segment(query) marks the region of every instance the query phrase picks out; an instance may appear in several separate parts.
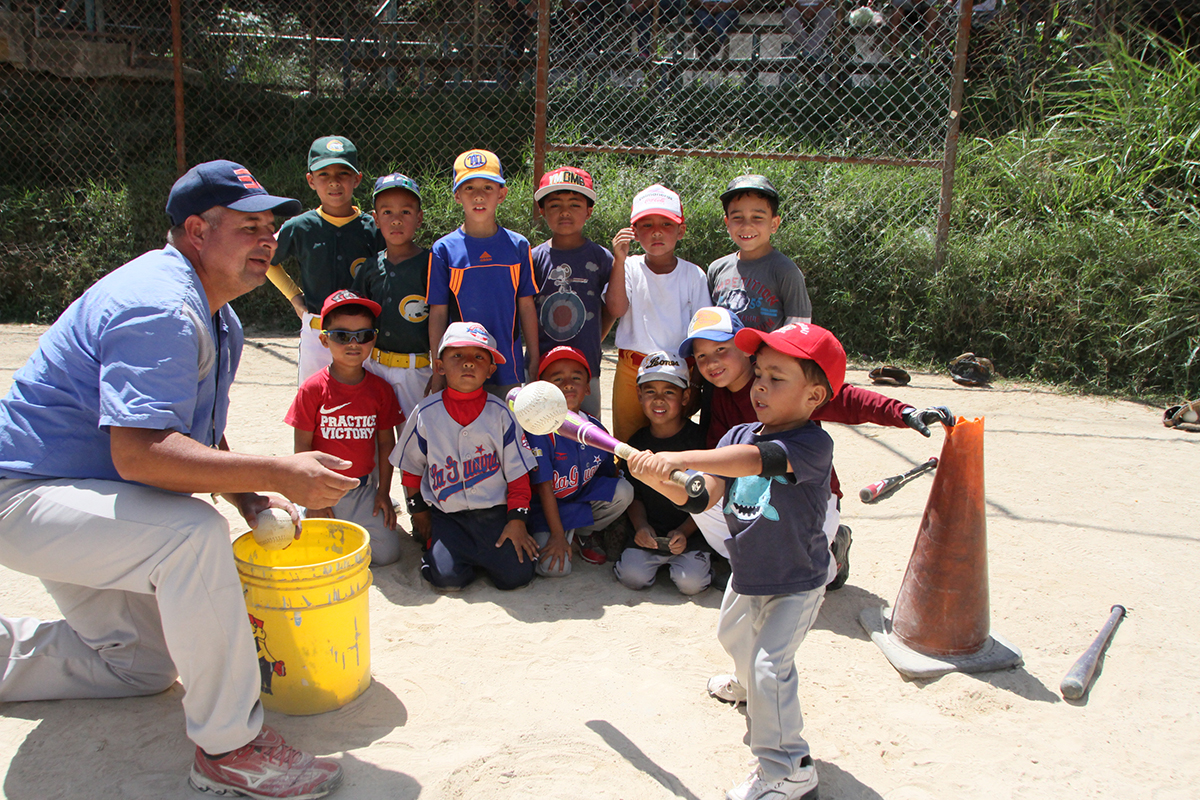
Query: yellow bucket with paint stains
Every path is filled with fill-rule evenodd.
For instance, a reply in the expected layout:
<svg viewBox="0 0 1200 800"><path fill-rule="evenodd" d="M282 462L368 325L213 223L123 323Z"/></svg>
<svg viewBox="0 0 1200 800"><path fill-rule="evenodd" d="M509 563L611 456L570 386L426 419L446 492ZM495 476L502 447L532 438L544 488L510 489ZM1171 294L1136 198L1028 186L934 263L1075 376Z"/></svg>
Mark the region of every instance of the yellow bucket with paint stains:
<svg viewBox="0 0 1200 800"><path fill-rule="evenodd" d="M370 684L370 645L368 611L368 590L371 585L369 534L360 526L343 520L311 519L302 522L301 537L283 550L269 551L260 547L249 532L234 541L233 550L256 643L262 679L262 703L267 709L293 715L310 715L337 709L360 695Z"/></svg>

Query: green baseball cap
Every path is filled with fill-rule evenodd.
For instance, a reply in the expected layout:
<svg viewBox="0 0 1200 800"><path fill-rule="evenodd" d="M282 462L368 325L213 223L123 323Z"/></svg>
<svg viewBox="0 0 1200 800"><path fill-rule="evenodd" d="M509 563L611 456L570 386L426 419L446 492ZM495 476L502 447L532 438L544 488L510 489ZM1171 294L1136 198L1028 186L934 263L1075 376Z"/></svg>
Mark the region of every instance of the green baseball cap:
<svg viewBox="0 0 1200 800"><path fill-rule="evenodd" d="M361 174L358 164L357 149L348 138L337 136L329 136L316 139L311 145L308 158L308 169L310 173L335 164L342 164Z"/></svg>

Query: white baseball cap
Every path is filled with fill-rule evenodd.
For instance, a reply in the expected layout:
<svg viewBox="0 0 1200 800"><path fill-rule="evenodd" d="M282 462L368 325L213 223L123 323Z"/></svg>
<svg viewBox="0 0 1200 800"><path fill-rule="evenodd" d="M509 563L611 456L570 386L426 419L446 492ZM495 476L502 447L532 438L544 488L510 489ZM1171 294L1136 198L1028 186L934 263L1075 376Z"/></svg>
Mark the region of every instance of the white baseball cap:
<svg viewBox="0 0 1200 800"><path fill-rule="evenodd" d="M680 225L684 220L680 196L673 191L659 184L655 184L648 187L637 194L632 202L631 215L631 225L646 216L657 214L665 217Z"/></svg>
<svg viewBox="0 0 1200 800"><path fill-rule="evenodd" d="M690 375L687 365L680 357L661 350L650 353L643 359L637 374L637 385L652 381L666 381L674 384L682 388L688 388L690 381Z"/></svg>
<svg viewBox="0 0 1200 800"><path fill-rule="evenodd" d="M475 322L452 322L447 328L438 346L438 358L447 347L478 347L491 351L496 364L505 364L506 360L498 350L494 339L482 324Z"/></svg>

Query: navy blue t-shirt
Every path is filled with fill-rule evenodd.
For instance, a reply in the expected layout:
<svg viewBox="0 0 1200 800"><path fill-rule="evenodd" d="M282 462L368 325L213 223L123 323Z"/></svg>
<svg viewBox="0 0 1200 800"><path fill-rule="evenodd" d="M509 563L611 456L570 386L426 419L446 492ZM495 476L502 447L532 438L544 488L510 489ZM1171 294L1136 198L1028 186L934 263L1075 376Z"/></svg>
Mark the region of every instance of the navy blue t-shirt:
<svg viewBox="0 0 1200 800"><path fill-rule="evenodd" d="M734 426L722 437L718 446L774 441L784 448L793 473L770 478L759 476L727 478L722 507L732 538L725 541L729 547L733 590L744 595L775 595L808 591L825 585L828 574L830 554L823 528L830 495L830 472L832 467L833 441L816 423L810 421L802 427L774 434L759 435L762 424L758 422Z"/></svg>

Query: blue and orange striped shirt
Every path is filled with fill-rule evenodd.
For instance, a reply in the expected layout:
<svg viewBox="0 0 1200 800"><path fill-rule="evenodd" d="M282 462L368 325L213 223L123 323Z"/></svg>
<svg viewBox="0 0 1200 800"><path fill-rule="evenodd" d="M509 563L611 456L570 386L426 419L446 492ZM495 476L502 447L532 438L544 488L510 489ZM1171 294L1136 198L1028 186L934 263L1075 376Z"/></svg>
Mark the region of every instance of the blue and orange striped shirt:
<svg viewBox="0 0 1200 800"><path fill-rule="evenodd" d="M484 238L468 236L460 228L438 240L432 247L428 278L427 301L429 305L449 305L451 321L468 321L481 323L496 340L498 349L505 357L506 363L499 366L489 382L502 385L524 382L524 349L521 342L517 298L534 296L538 290L534 276L529 241L520 235L501 226L493 236Z"/></svg>

